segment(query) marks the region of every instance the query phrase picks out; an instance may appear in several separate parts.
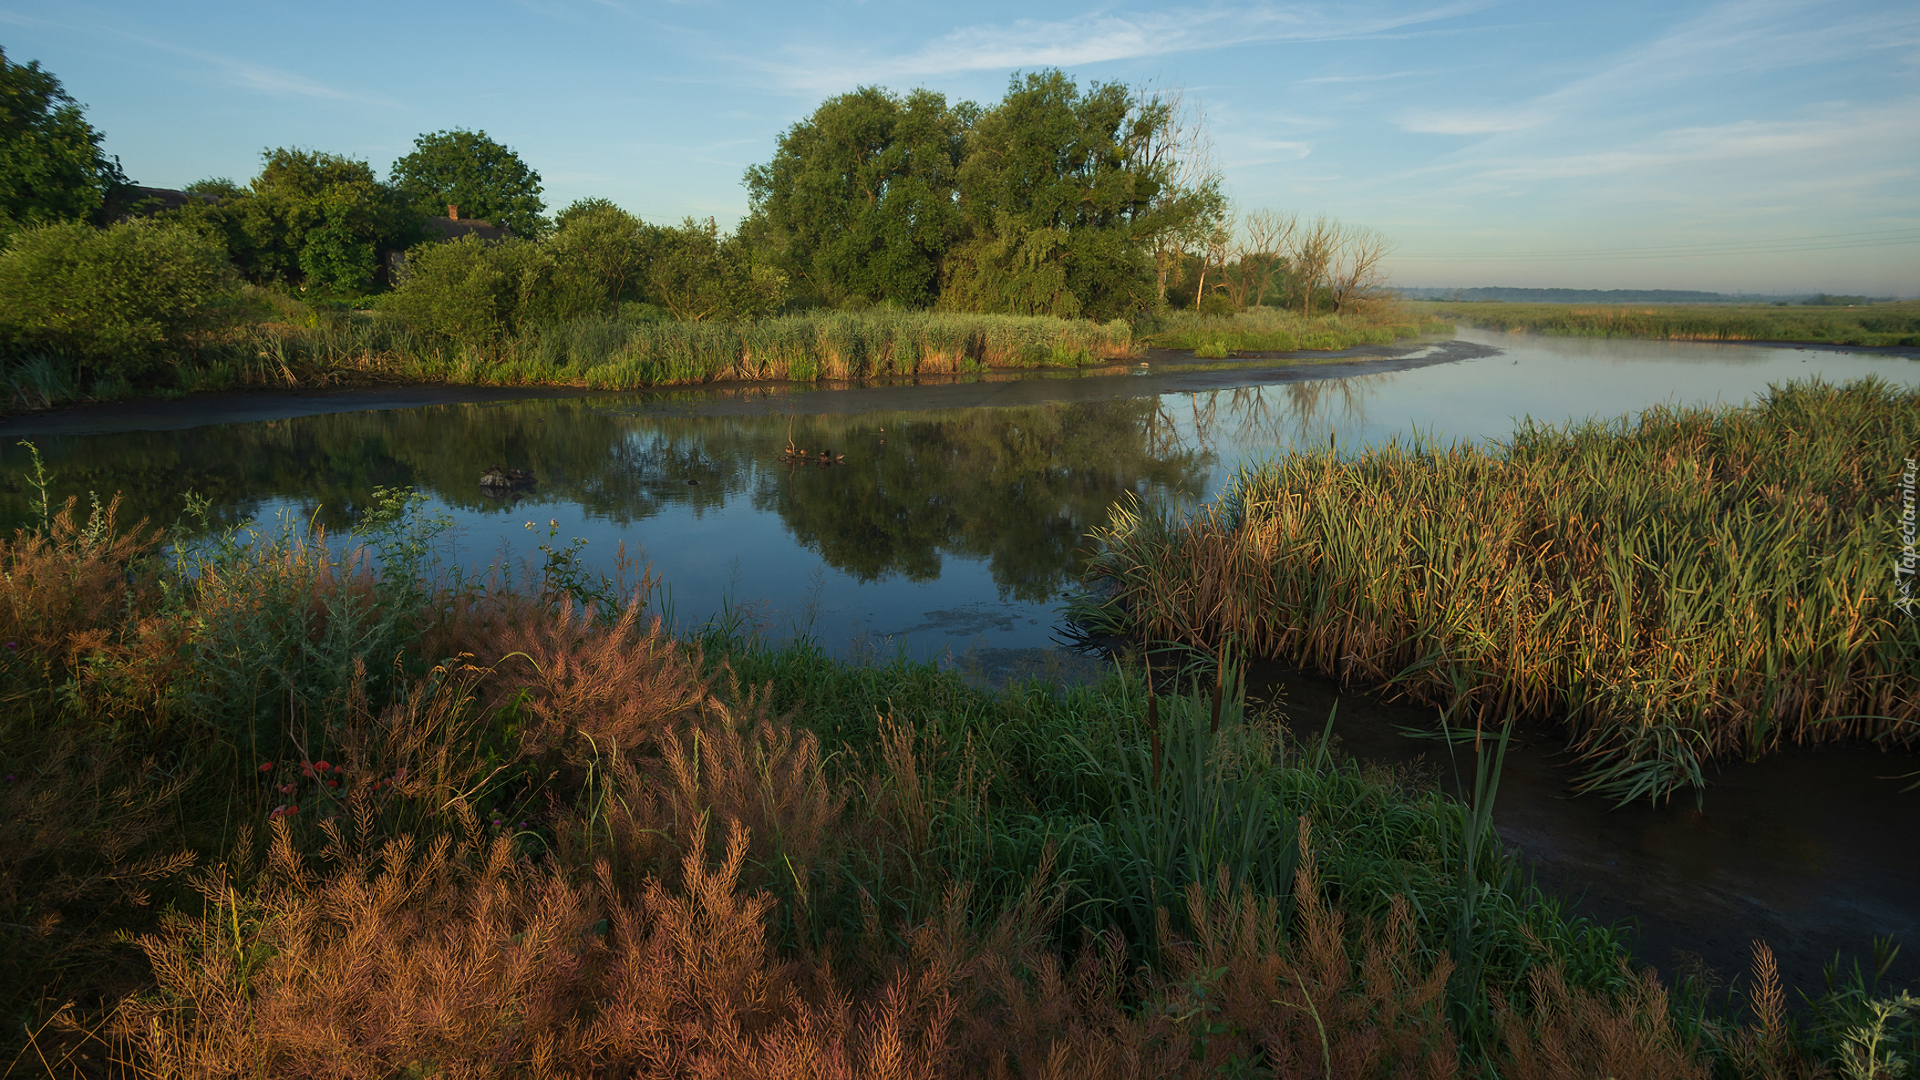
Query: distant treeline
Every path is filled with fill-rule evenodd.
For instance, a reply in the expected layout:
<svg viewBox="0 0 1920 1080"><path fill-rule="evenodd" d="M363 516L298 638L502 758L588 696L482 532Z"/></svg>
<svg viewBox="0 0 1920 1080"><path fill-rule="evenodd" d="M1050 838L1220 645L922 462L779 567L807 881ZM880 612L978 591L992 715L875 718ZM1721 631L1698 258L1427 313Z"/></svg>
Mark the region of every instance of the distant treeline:
<svg viewBox="0 0 1920 1080"><path fill-rule="evenodd" d="M1689 290L1608 290L1500 287L1458 288L1406 287L1395 290L1401 298L1412 300L1441 300L1459 302L1583 303L1713 304L1796 303L1818 306L1844 306L1892 301L1896 298L1876 298L1824 294L1734 294Z"/></svg>

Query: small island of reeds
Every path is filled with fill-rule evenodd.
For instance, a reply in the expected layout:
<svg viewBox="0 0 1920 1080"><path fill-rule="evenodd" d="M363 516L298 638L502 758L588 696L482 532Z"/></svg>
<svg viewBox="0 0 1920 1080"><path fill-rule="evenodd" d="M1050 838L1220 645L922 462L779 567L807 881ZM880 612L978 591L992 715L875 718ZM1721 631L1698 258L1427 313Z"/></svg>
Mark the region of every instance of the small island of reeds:
<svg viewBox="0 0 1920 1080"><path fill-rule="evenodd" d="M1894 605L1901 448L1920 446L1920 392L1869 379L1839 387L1816 381L1779 385L1751 408L1655 407L1633 418L1559 426L1527 423L1499 446L1441 445L1418 439L1353 450L1298 453L1244 473L1221 498L1188 518L1148 506L1117 509L1090 567L1097 588L1079 616L1095 628L1213 650L1222 642L1362 684L1390 686L1493 726L1518 717L1560 724L1585 766L1580 788L1623 801L1703 786L1702 765L1720 756L1758 757L1787 746L1846 741L1905 747L1920 745L1920 622Z"/></svg>

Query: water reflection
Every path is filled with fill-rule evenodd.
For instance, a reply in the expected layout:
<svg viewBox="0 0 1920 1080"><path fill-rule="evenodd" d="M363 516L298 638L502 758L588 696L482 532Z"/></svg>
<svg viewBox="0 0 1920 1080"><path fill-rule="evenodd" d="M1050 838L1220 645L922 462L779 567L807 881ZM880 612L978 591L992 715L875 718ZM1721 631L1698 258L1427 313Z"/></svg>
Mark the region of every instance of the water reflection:
<svg viewBox="0 0 1920 1080"><path fill-rule="evenodd" d="M1087 535L1122 498L1193 500L1216 494L1241 466L1297 448L1349 450L1419 431L1445 439L1503 438L1522 414L1558 422L1594 415L1612 417L1660 402L1742 402L1779 380L1817 374L1836 381L1868 374L1920 383L1920 363L1894 358L1733 346L1527 338L1469 330L1420 357L1349 360L1336 365L1223 371L1159 358L1139 375L814 390L780 388L569 397L549 393L416 406L424 391L401 406L191 427L195 402L146 406L145 430L35 435L35 417L0 423L0 529L26 523L35 500L15 438L32 434L55 474L53 495L123 492L125 519L174 520L189 489L209 498L217 520L231 524L283 510L337 531L351 524L375 487L416 486L457 521L458 558L470 567L524 556L547 537L522 522L556 520L561 539L589 538L588 557L609 565L620 543L649 560L673 588L682 623L699 622L727 603L758 605L776 625L805 626L835 644L862 635L939 647L1048 647L1058 592L1076 582ZM788 444L844 456L843 464L793 466L780 458ZM480 477L491 468L528 471L533 483L484 488ZM44 420L47 431L74 426L69 414ZM285 410L315 412L316 401L302 398Z"/></svg>
<svg viewBox="0 0 1920 1080"><path fill-rule="evenodd" d="M218 521L237 524L280 504L335 532L349 526L376 486L415 486L463 517L523 518L535 507L570 506L585 518L617 526L635 526L672 508L699 517L738 501L779 519L798 545L859 582L938 579L947 556L985 560L1003 598L1043 603L1076 576L1084 537L1125 493L1148 497L1201 489L1215 461L1205 439L1168 438L1156 398L931 413L874 411L854 415L666 416L610 407L604 401L558 400L337 414L169 432L141 432L40 440L59 493L121 491L124 519L172 520L188 490L209 498ZM0 507L9 528L27 521L34 496L13 468ZM790 444L841 455L831 466L783 463L780 452ZM483 486L482 474L492 467L530 472L531 484Z"/></svg>

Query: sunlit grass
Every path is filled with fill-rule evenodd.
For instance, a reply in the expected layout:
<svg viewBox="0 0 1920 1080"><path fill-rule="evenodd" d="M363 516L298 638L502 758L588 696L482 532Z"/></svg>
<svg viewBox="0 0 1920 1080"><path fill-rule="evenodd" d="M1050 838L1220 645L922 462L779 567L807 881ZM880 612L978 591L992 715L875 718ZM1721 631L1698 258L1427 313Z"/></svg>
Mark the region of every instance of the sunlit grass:
<svg viewBox="0 0 1920 1080"><path fill-rule="evenodd" d="M1560 428L1530 424L1495 449L1397 442L1352 453L1296 454L1242 474L1226 495L1188 520L1146 507L1117 509L1088 572L1110 593L1085 617L1121 631L1205 646L1225 635L1262 656L1282 657L1347 680L1398 685L1426 701L1464 703L1488 719L1515 713L1561 722L1587 765L1584 786L1620 800L1656 796L1701 782L1701 764L1717 756L1757 757L1791 745L1848 740L1920 745L1920 701L1911 692L1920 661L1920 625L1892 605L1898 448L1920 446L1920 392L1870 380L1838 388L1816 382L1777 387L1753 409L1652 408L1637 419Z"/></svg>
<svg viewBox="0 0 1920 1080"><path fill-rule="evenodd" d="M1489 328L1564 336L1644 338L1707 341L1786 341L1864 346L1920 346L1920 301L1842 307L1751 305L1639 305L1543 304L1486 302L1413 301L1406 306L1427 317L1447 319Z"/></svg>
<svg viewBox="0 0 1920 1080"><path fill-rule="evenodd" d="M1193 350L1198 357L1218 359L1245 352L1287 352L1303 350L1338 350L1366 344L1387 344L1410 338L1451 335L1453 325L1440 318L1420 315L1403 306L1381 304L1356 314L1304 316L1287 309L1261 307L1228 316L1202 315L1187 311L1167 312L1143 337L1146 344L1164 348Z"/></svg>

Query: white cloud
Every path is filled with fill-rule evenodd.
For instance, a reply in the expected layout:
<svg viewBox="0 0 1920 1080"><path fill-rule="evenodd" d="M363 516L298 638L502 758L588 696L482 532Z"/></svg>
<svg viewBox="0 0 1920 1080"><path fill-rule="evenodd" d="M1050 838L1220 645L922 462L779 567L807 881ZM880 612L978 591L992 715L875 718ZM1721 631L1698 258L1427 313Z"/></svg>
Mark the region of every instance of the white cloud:
<svg viewBox="0 0 1920 1080"><path fill-rule="evenodd" d="M1410 132L1454 135L1499 133L1522 130L1540 125L1545 118L1537 111L1449 111L1424 109L1411 112L1399 120L1399 126Z"/></svg>
<svg viewBox="0 0 1920 1080"><path fill-rule="evenodd" d="M1115 13L1102 11L1062 20L1021 19L1010 24L963 26L906 54L847 62L842 49L816 51L797 64L771 66L796 89L834 88L870 80L970 71L1063 67L1255 44L1299 43L1367 37L1441 21L1486 7L1493 0L1459 0L1413 11L1387 14L1358 14L1350 7L1335 10L1300 4Z"/></svg>

